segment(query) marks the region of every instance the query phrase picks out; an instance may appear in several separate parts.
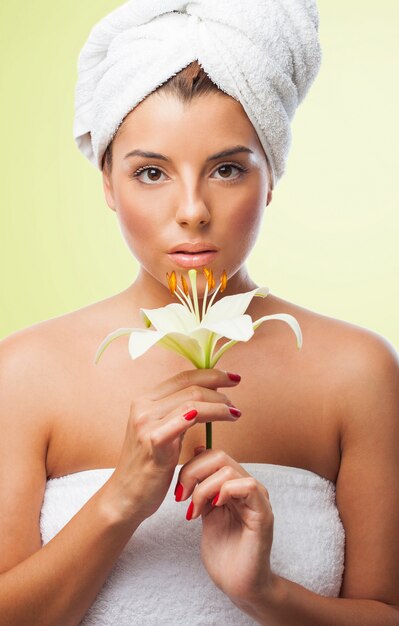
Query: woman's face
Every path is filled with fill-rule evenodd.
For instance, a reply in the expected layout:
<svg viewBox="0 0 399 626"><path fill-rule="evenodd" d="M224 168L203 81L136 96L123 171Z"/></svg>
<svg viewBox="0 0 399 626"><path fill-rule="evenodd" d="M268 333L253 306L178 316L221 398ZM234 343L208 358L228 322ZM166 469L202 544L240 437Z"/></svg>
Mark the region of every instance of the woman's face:
<svg viewBox="0 0 399 626"><path fill-rule="evenodd" d="M111 175L104 168L103 179L107 205L117 213L123 235L129 248L141 265L141 281L158 281L167 286L166 273L174 270L187 278L188 267L181 267L184 263L200 269L205 266L213 269L217 284L222 271L226 270L231 291L234 284L242 286L246 272L243 265L256 240L266 203L270 200L270 176L264 152L254 129L240 104L230 96L215 94L198 97L188 104L183 103L175 97L154 92L129 113L113 142L113 163ZM217 251L210 257L178 253L170 256L171 249L177 246L183 250L196 243ZM199 294L206 283L201 270L198 279ZM134 151L157 153L152 156L137 154L128 156ZM226 151L232 152L227 155L217 155Z"/></svg>

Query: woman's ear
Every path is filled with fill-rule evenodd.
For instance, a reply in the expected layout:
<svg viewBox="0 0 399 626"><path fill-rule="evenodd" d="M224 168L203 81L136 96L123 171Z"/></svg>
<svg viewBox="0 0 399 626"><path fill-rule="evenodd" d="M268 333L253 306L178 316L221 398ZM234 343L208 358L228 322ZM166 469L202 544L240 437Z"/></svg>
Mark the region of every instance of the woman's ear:
<svg viewBox="0 0 399 626"><path fill-rule="evenodd" d="M115 206L115 202L113 190L111 177L108 172L105 165L102 172L103 184L103 188L105 197L107 204L111 210L116 211Z"/></svg>
<svg viewBox="0 0 399 626"><path fill-rule="evenodd" d="M267 207L270 203L272 199L272 195L273 191L271 188L269 188L267 198L267 205L266 205Z"/></svg>

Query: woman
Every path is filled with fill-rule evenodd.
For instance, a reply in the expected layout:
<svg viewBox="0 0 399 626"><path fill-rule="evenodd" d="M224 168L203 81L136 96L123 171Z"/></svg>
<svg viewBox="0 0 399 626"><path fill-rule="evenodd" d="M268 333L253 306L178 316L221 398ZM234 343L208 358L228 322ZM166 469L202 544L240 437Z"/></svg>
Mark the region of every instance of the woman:
<svg viewBox="0 0 399 626"><path fill-rule="evenodd" d="M225 270L229 279L223 296L256 289L244 263L255 243L266 204L271 202L273 185L282 173L281 137L270 137L269 153L263 127L257 132L241 102L220 90L194 60L131 108L106 147L93 123L90 143L79 145L101 160L105 197L141 270L136 280L123 293L1 341L1 392L2 468L0 486L3 499L0 604L1 624L101 624L164 623L305 624L398 624L399 422L399 371L396 353L384 339L366 330L312 312L271 294L251 300L247 311L253 319L276 313L290 313L300 322L304 347L296 352L291 331L281 323L263 324L249 343L236 344L213 371L189 369L181 357L156 346L134 362L126 358L126 342L114 342L97 366L92 359L102 339L118 327L142 327L140 308L153 309L175 301L166 284L166 272L186 273L188 264L202 269L205 257L189 256L195 247L214 251L211 266L217 277ZM341 559L340 519L345 531L345 569L338 585L327 555ZM302 528L310 516L316 552L301 552ZM327 525L318 522L317 502L307 500L311 493L326 494ZM285 551L288 535L278 536L293 508L292 544L298 552ZM213 422L213 449L204 451L204 422ZM311 579L312 568L323 575L329 592L317 592L319 582ZM37 373L20 370L28 355ZM288 509L273 519L288 492ZM183 531L181 501L189 507ZM204 293L205 277L199 275L199 295ZM278 539L278 545L273 569L270 557ZM185 532L186 552L178 533ZM340 520L335 518L334 491ZM202 545L194 544L197 531Z"/></svg>

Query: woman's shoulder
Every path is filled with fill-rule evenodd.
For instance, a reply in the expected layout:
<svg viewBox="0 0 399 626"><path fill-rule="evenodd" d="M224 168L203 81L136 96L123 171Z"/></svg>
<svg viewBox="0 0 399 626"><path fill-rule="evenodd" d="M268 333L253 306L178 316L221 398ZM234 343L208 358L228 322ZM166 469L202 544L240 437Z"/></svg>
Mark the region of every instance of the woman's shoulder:
<svg viewBox="0 0 399 626"><path fill-rule="evenodd" d="M360 414L356 403L361 403L363 398L369 397L374 389L374 394L399 394L399 354L397 349L388 339L378 332L354 323L320 313L278 298L273 299L273 312L289 313L295 317L301 326L303 343L297 365L300 371L302 366L318 380L320 385L331 392L335 406L340 401L343 412L349 415L351 411Z"/></svg>
<svg viewBox="0 0 399 626"><path fill-rule="evenodd" d="M16 357L27 358L34 353L36 357L56 356L63 352L76 351L85 340L96 333L100 334L112 324L112 311L115 317L116 308L111 306L115 296L89 304L83 307L33 324L13 332L0 340L0 353Z"/></svg>
<svg viewBox="0 0 399 626"><path fill-rule="evenodd" d="M43 420L46 415L51 419L55 404L62 389L67 387L69 380L76 377L79 370L83 373L84 367L92 361L98 345L103 338L102 329L107 326L104 310L106 304L99 302L71 312L39 322L13 332L0 340L0 385L4 393L11 393L11 389L20 390L21 400L29 398L29 407L37 406Z"/></svg>
<svg viewBox="0 0 399 626"><path fill-rule="evenodd" d="M392 387L398 384L399 354L395 346L384 336L375 331L354 323L320 313L274 296L262 314L287 313L293 315L297 320L301 328L303 340L301 351L293 352L291 342L285 340L285 333L292 332L284 327L288 325L276 322L271 343L275 342L276 352L281 351L284 362L292 362L295 369L294 373L301 379L313 380L333 398L336 407L339 397L353 403L357 395L362 395L366 387L376 381L381 380L381 384L386 384L389 378ZM264 333L265 342L267 342L268 331L265 327Z"/></svg>
<svg viewBox="0 0 399 626"><path fill-rule="evenodd" d="M322 351L328 350L328 354L342 358L351 357L352 364L355 359L368 360L377 356L379 354L394 357L398 355L397 350L389 340L381 334L373 330L352 322L318 312L273 295L272 302L268 309L268 313L288 313L294 316L300 324L304 340L303 347L306 348L305 341L306 337L311 346Z"/></svg>

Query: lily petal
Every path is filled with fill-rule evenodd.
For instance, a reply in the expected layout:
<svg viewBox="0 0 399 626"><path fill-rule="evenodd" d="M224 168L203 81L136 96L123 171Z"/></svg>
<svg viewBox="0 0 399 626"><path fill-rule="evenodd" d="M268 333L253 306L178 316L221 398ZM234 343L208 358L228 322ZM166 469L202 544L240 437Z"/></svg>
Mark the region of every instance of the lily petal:
<svg viewBox="0 0 399 626"><path fill-rule="evenodd" d="M201 328L207 329L221 336L238 341L247 341L254 335L252 318L248 314L236 316L238 317L212 321L206 321L205 323L201 323Z"/></svg>
<svg viewBox="0 0 399 626"><path fill-rule="evenodd" d="M152 309L140 309L145 320L149 320L155 329L166 333L171 332L189 333L199 326L194 315L189 312L182 304L172 303L163 307Z"/></svg>
<svg viewBox="0 0 399 626"><path fill-rule="evenodd" d="M231 347L237 343L239 342L235 340L230 340L232 341L225 342L213 356L212 355L210 367L213 368L226 351Z"/></svg>
<svg viewBox="0 0 399 626"><path fill-rule="evenodd" d="M99 346L95 355L94 361L95 365L99 360L101 356L104 351L113 340L121 336L130 335L134 331L140 329L130 328L120 328L107 335L104 339Z"/></svg>
<svg viewBox="0 0 399 626"><path fill-rule="evenodd" d="M162 346L179 354L192 362L195 367L200 368L206 367L205 356L203 349L200 343L194 339L179 333L168 333L160 342Z"/></svg>
<svg viewBox="0 0 399 626"><path fill-rule="evenodd" d="M180 354L195 364L200 363L202 355L201 347L195 339L193 339L182 333L175 332L167 333L155 330L135 329L131 335L129 341L129 352L132 359L135 359L142 355L154 345L160 343L166 348L170 349Z"/></svg>
<svg viewBox="0 0 399 626"><path fill-rule="evenodd" d="M225 296L213 304L207 312L202 321L206 326L210 322L235 318L240 315L243 315L255 295L265 297L268 295L269 291L268 287L260 287L248 292L227 296Z"/></svg>
<svg viewBox="0 0 399 626"><path fill-rule="evenodd" d="M164 337L166 333L161 331L154 330L140 329L135 329L135 331L131 333L128 346L129 353L132 359L136 359L143 354Z"/></svg>
<svg viewBox="0 0 399 626"><path fill-rule="evenodd" d="M264 316L253 322L253 329L256 330L260 324L266 321L275 319L279 320L284 321L289 324L296 336L298 349L302 348L302 335L300 327L295 317L289 314L276 314L272 315Z"/></svg>
<svg viewBox="0 0 399 626"><path fill-rule="evenodd" d="M281 320L287 322L291 327L293 329L297 339L297 346L299 350L302 345L302 335L300 327L295 317L288 314L277 314L261 317L252 324L254 332L258 326L265 321L275 319ZM226 351L238 342L235 340L230 340L232 341L225 342L217 352L212 356L211 363L210 367L215 367L216 364Z"/></svg>

